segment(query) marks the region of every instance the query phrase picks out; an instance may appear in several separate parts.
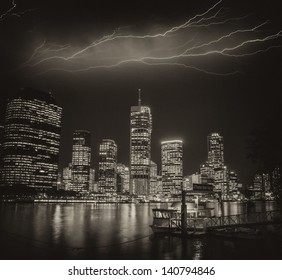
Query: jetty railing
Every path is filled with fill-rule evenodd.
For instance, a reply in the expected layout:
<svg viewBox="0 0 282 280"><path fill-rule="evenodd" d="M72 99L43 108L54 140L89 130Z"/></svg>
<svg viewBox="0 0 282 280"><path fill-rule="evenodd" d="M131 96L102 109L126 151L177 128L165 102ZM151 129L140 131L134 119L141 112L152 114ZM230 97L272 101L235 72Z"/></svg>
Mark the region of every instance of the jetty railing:
<svg viewBox="0 0 282 280"><path fill-rule="evenodd" d="M282 216L280 211L276 210L271 211L247 213L226 216L208 217L187 217L187 230L191 232L191 231L204 232L215 229L233 227L248 226L262 224L273 223L279 220L281 221ZM168 227L171 230L178 230L182 228L181 212L171 211L163 209L155 212L155 219L156 225Z"/></svg>
<svg viewBox="0 0 282 280"><path fill-rule="evenodd" d="M205 219L205 225L207 229L212 229L228 227L233 227L246 225L263 224L268 223L272 223L276 221L281 218L281 212L277 210L273 210L275 211L256 212L246 213L234 215L215 217L209 217Z"/></svg>

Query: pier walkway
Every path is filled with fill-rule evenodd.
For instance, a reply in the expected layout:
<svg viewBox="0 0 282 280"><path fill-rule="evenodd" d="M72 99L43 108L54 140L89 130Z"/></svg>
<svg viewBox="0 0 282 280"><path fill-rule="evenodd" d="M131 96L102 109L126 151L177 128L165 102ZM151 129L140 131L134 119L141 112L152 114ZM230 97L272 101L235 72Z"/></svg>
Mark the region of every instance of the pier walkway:
<svg viewBox="0 0 282 280"><path fill-rule="evenodd" d="M272 211L258 212L248 213L233 215L217 217L213 217L207 218L205 222L206 224L206 228L210 230L215 229L235 227L239 227L256 225L265 224L269 224L277 222L281 219L281 214L280 212L276 210L277 211Z"/></svg>
<svg viewBox="0 0 282 280"><path fill-rule="evenodd" d="M187 233L201 233L203 234L214 230L227 228L246 227L253 227L258 225L269 224L277 223L282 222L282 216L280 211L276 210L274 211L256 212L225 216L203 217L187 217ZM165 232L176 233L183 230L182 225L181 212L177 212L172 210L162 211L155 210L155 219L154 223L153 228L157 229L161 229ZM159 220L159 224L157 220Z"/></svg>

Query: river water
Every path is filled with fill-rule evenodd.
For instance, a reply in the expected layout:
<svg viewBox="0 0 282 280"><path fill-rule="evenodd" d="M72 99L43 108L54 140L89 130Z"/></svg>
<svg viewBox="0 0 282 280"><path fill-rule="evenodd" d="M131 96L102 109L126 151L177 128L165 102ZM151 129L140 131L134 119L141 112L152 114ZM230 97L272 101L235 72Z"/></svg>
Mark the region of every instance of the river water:
<svg viewBox="0 0 282 280"><path fill-rule="evenodd" d="M182 239L178 237L160 237L152 235L152 231L149 226L152 222L152 208L165 206L158 204L83 204L48 204L43 203L31 204L0 204L0 259L109 259L113 260L120 259L261 259L282 259L282 239L280 235L272 235L262 240L229 239L209 236L205 237ZM224 203L222 211L224 215L241 213L253 211L269 211L275 209L275 202L258 202L250 207L243 203L233 202Z"/></svg>

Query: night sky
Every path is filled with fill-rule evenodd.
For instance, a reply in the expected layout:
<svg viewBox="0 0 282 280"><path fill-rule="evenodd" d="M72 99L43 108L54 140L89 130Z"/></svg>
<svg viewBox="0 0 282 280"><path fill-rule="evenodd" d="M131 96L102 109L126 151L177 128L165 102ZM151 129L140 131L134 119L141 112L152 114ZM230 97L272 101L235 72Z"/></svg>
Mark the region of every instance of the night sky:
<svg viewBox="0 0 282 280"><path fill-rule="evenodd" d="M0 4L1 94L0 117L4 120L5 102L9 95L24 86L34 87L38 89L52 92L63 109L62 137L60 167L66 166L71 159L71 146L73 129L86 129L92 131L93 165L97 165L99 142L104 138L114 139L118 146L118 162L129 163L129 124L130 106L137 104L138 88L142 88L142 103L151 107L153 117L152 158L160 166L160 141L177 138L184 140L184 175L189 175L199 170L199 165L207 159L207 135L212 132L218 132L224 136L225 160L228 167L237 171L240 179L245 183L249 182L256 168L248 158L247 143L251 130L257 125L272 111L273 107L281 104L282 66L282 39L279 32L282 28L281 10L278 1L273 0L263 1L222 1L209 13L203 16L205 20L199 21L200 17L196 18L191 26L169 33L164 37L140 38L124 37L129 35L139 36L161 34L175 26L179 26L186 22L197 14L202 14L218 2L213 0L175 1L102 1L92 0L68 1L62 0L37 1L23 0L14 2L17 6L5 14L13 6L13 2L5 0ZM231 55L221 55L220 51L258 38L262 41L251 42L226 53ZM209 45L208 43L237 30L245 30ZM68 60L74 54L84 49L96 40L97 44ZM182 53L187 49L191 50L188 57L171 57ZM107 42L97 41L99 38L111 39ZM115 35L121 37L112 40Z"/></svg>

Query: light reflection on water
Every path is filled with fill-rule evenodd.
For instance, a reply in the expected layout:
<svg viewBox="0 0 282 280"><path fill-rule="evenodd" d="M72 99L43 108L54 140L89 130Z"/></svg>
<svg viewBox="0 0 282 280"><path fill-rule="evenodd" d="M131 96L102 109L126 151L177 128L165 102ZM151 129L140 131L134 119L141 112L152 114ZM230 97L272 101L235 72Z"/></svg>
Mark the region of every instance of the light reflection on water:
<svg viewBox="0 0 282 280"><path fill-rule="evenodd" d="M161 204L99 204L40 204L0 204L0 233L1 259L81 259L214 259L242 258L238 253L251 245L243 242L205 238L196 238L182 239L178 237L154 237L149 226L152 222L152 208L165 206ZM250 206L237 202L224 202L222 209L222 215L231 215L249 212L274 210L276 205L272 202L261 202ZM272 253L269 258L274 257ZM261 248L263 253L265 248Z"/></svg>

